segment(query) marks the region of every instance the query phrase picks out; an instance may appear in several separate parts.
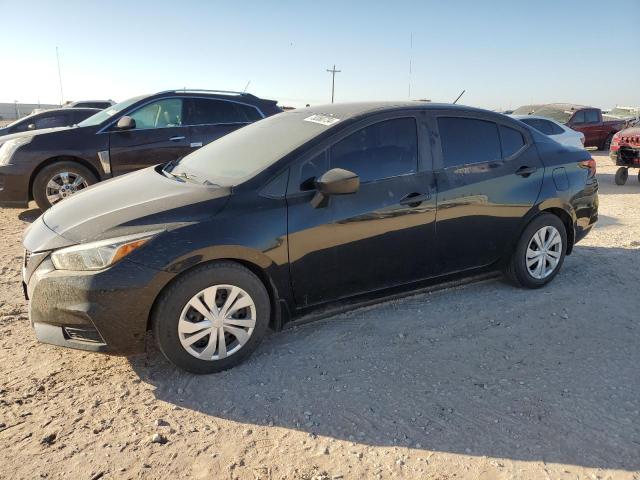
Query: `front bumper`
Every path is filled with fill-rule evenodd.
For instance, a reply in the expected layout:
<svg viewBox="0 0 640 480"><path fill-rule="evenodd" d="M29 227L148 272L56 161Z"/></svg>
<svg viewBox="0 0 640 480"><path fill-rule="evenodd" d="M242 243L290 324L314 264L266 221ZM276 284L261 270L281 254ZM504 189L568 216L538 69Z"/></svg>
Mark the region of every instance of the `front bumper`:
<svg viewBox="0 0 640 480"><path fill-rule="evenodd" d="M124 259L113 266L102 271L90 272L64 271L55 270L48 253L31 255L25 262L24 275L25 294L29 300L29 316L39 341L72 348L118 354L130 354L144 352L144 340L150 312L157 295L174 275L152 269ZM32 262L40 262L33 268Z"/></svg>

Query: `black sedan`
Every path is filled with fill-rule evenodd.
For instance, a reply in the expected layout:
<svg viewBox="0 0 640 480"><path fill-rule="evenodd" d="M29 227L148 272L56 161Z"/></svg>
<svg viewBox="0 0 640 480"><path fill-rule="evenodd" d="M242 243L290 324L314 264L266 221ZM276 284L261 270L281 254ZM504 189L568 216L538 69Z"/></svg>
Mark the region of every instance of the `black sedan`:
<svg viewBox="0 0 640 480"><path fill-rule="evenodd" d="M414 287L426 280L484 269L501 268L514 284L529 288L543 287L556 276L566 256L596 223L598 201L594 162L585 150L562 146L519 121L492 112L459 106L406 102L333 105L282 113L239 130L178 161L142 170L91 188L53 207L32 225L25 238L24 284L36 337L41 341L74 348L127 354L143 351L145 333L152 328L161 351L175 364L194 373L216 372L237 365L255 349L269 327L277 330L313 309L337 300L361 298Z"/></svg>

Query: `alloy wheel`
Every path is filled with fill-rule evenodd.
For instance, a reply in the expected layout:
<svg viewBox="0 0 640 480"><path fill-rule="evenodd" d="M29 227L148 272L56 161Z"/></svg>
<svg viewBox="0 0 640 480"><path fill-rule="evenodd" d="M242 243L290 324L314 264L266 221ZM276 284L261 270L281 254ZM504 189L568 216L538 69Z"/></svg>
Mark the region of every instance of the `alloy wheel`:
<svg viewBox="0 0 640 480"><path fill-rule="evenodd" d="M52 205L74 194L78 191L87 187L88 187L88 182L79 174L72 172L60 172L50 179L46 186L46 195L49 202Z"/></svg>
<svg viewBox="0 0 640 480"><path fill-rule="evenodd" d="M239 351L250 339L256 324L256 309L254 301L246 291L234 285L216 285L207 288L194 295L187 303L183 309L178 324L178 332L180 341L184 349L191 355L199 359L210 361L223 359Z"/></svg>
<svg viewBox="0 0 640 480"><path fill-rule="evenodd" d="M546 278L554 272L561 258L563 245L560 233L554 226L544 226L535 233L530 240L526 252L526 265L528 273L534 278L539 280Z"/></svg>

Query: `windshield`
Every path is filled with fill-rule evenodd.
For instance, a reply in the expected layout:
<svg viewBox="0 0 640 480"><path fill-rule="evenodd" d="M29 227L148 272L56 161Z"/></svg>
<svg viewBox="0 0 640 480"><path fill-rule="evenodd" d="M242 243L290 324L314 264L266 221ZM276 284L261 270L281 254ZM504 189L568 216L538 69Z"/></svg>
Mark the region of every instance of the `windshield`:
<svg viewBox="0 0 640 480"><path fill-rule="evenodd" d="M331 127L315 120L323 115L314 115L307 110L281 113L237 130L188 155L178 162L171 170L171 174L204 178L218 185L230 186L238 184L262 171L287 154ZM333 118L331 125L340 121Z"/></svg>
<svg viewBox="0 0 640 480"><path fill-rule="evenodd" d="M96 126L104 122L116 114L126 109L146 96L137 96L129 99L109 107L89 117L78 124L78 126L83 127L92 126Z"/></svg>
<svg viewBox="0 0 640 480"><path fill-rule="evenodd" d="M535 115L551 119L556 121L560 123L567 123L572 116L574 112L569 110L565 110L561 108L547 107L543 107L535 112Z"/></svg>

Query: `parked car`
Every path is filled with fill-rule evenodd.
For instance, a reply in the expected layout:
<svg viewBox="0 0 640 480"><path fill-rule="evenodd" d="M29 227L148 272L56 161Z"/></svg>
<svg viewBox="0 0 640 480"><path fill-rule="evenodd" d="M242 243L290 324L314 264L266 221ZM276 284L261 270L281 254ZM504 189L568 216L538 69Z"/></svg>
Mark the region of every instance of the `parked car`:
<svg viewBox="0 0 640 480"><path fill-rule="evenodd" d="M280 111L275 101L261 99L250 94L221 91L178 90L132 98L99 112L79 123L77 127L40 132L27 132L4 138L0 151L0 206L26 207L32 198L42 210L99 181L152 165L175 160L232 131Z"/></svg>
<svg viewBox="0 0 640 480"><path fill-rule="evenodd" d="M595 147L601 150L608 150L614 134L626 126L626 121L615 119L608 120L603 118L601 110L598 108L569 104L548 104L536 110L535 115L551 119L563 124L574 130L581 132L585 135L585 147Z"/></svg>
<svg viewBox="0 0 640 480"><path fill-rule="evenodd" d="M577 242L587 234L597 220L597 183L593 158L585 150L564 147L527 125L497 113L450 104L378 103L332 105L288 111L243 128L175 162L146 169L103 183L53 207L32 224L25 237L24 285L37 338L43 342L95 351L127 353L143 351L145 332L151 328L163 354L177 365L194 373L216 372L237 365L255 349L269 326L277 330L311 310L339 300L365 298L418 285L426 279L489 268L502 268L513 283L526 288L540 288L552 280Z"/></svg>
<svg viewBox="0 0 640 480"><path fill-rule="evenodd" d="M580 148L584 148L585 136L583 133L575 131L564 125L553 120L535 115L511 115L515 118L549 136L554 140L561 144Z"/></svg>
<svg viewBox="0 0 640 480"><path fill-rule="evenodd" d="M74 125L97 113L100 109L90 108L78 108L70 110L60 108L56 109L44 110L38 113L32 114L22 118L0 129L0 136L9 135L15 133L51 128Z"/></svg>
<svg viewBox="0 0 640 480"><path fill-rule="evenodd" d="M615 177L615 183L618 185L624 185L628 178L630 168L640 168L640 126L635 126L623 130L615 134L612 140L610 151L610 157L619 167L616 172ZM640 169L638 172L638 181L640 181Z"/></svg>
<svg viewBox="0 0 640 480"><path fill-rule="evenodd" d="M63 106L63 108L91 108L104 109L116 104L113 100L83 100L81 101L77 101L68 103Z"/></svg>

